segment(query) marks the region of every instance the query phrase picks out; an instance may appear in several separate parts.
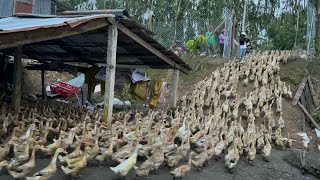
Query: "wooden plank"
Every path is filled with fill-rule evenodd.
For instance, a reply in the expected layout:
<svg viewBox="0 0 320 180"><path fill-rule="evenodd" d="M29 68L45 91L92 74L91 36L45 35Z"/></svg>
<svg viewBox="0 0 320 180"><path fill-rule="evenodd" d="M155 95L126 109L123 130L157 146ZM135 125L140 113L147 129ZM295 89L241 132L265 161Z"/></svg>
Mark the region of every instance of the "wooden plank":
<svg viewBox="0 0 320 180"><path fill-rule="evenodd" d="M308 78L306 77L304 78L303 78L302 82L300 84L298 89L292 102L293 105L297 105L298 102L302 93Z"/></svg>
<svg viewBox="0 0 320 180"><path fill-rule="evenodd" d="M104 106L103 121L108 123L107 124L109 129L111 129L112 117L113 108L114 92L115 81L116 63L117 42L118 32L117 27L114 25L110 25L108 29L108 42L107 55L106 64L107 62L106 71L105 94L104 97Z"/></svg>
<svg viewBox="0 0 320 180"><path fill-rule="evenodd" d="M177 107L178 95L179 78L179 72L178 70L174 70L173 75L173 87L172 102L172 107L175 108Z"/></svg>
<svg viewBox="0 0 320 180"><path fill-rule="evenodd" d="M301 104L300 102L297 103L298 105L302 110L305 114L310 120L316 128L320 130L320 127L319 126L308 112Z"/></svg>
<svg viewBox="0 0 320 180"><path fill-rule="evenodd" d="M312 81L309 75L308 77L308 83L310 90L312 99L314 103L315 107L318 107L319 105L316 95L313 84L312 85Z"/></svg>
<svg viewBox="0 0 320 180"><path fill-rule="evenodd" d="M306 107L305 92L303 92L300 99L301 103L304 107ZM303 114L303 123L302 121L303 128L303 132L305 132L306 128L306 124L307 118L305 114Z"/></svg>
<svg viewBox="0 0 320 180"><path fill-rule="evenodd" d="M188 74L189 71L172 60L155 48L134 33L123 25L124 24L119 23L118 25L118 29L120 30L134 40L144 47L157 56L167 63L173 67L173 69L177 69L187 74Z"/></svg>
<svg viewBox="0 0 320 180"><path fill-rule="evenodd" d="M14 83L13 90L13 106L15 113L18 113L20 109L21 99L21 94L22 76L22 46L18 46L20 47L15 48L14 57L14 71L13 76L14 74L14 80L13 85Z"/></svg>
<svg viewBox="0 0 320 180"><path fill-rule="evenodd" d="M50 40L63 38L69 36L80 34L107 26L109 23L106 18L101 18L99 19L93 19L87 22L74 27L73 28L68 25L56 27L42 28L34 30L24 31L20 32L4 33L0 33L0 49L10 48L19 46L33 43L38 42Z"/></svg>
<svg viewBox="0 0 320 180"><path fill-rule="evenodd" d="M306 108L310 114L315 108L314 107L314 105L311 95L310 89L308 85L306 85L304 89L305 90L306 104Z"/></svg>

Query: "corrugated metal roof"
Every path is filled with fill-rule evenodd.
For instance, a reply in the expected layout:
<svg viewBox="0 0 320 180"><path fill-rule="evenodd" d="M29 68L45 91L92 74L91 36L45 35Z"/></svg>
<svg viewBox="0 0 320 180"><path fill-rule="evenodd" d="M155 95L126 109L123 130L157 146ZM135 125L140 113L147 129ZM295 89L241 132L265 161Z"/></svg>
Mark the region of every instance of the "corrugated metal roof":
<svg viewBox="0 0 320 180"><path fill-rule="evenodd" d="M51 14L51 0L34 0L34 4L33 11L34 14Z"/></svg>
<svg viewBox="0 0 320 180"><path fill-rule="evenodd" d="M14 4L13 0L0 0L0 17L5 17L12 16L13 14L13 8Z"/></svg>
<svg viewBox="0 0 320 180"><path fill-rule="evenodd" d="M30 59L34 59L43 62L51 61L52 62L80 62L92 64L97 63L105 63L107 52L108 37L107 36L108 26L102 26L99 28L81 33L60 38L43 41L30 41L31 44L23 44L23 56ZM56 29L65 28L69 31L78 26L81 28L83 23L96 19L96 22L104 22L99 19L114 17L112 14L95 15L80 17L58 17L38 16L29 15L22 17L11 17L0 19L0 35L7 38L12 39L16 42L25 41L25 34L32 34L35 38L39 35L35 32L44 31L51 32L46 36L55 36ZM174 65L171 65L162 59L121 31L118 34L117 59L117 64L128 65L145 65L152 68L167 69L178 68ZM147 43L173 61L175 64L180 66L179 69L184 72L192 71L189 65L171 51L165 48L152 37L153 34L137 23L127 18L123 18L118 21ZM0 52L9 55L13 55L14 49L10 41L3 41L2 45L8 49L1 49ZM20 34L21 39L16 39L16 34Z"/></svg>
<svg viewBox="0 0 320 180"><path fill-rule="evenodd" d="M60 26L65 25L71 25L72 23L79 22L84 22L92 19L109 17L112 15L91 15L93 16L75 17L71 17L67 18L63 17L53 17L47 18L49 17L43 18L38 16L37 18L9 17L1 19L0 20L0 33L4 33L17 32L27 30L33 30L39 28L44 28Z"/></svg>

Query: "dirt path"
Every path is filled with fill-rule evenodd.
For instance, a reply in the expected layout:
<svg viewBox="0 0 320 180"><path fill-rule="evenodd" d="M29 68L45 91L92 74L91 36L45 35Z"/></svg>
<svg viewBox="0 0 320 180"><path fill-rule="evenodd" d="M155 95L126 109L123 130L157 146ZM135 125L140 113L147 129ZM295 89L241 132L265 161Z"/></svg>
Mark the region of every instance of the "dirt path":
<svg viewBox="0 0 320 180"><path fill-rule="evenodd" d="M262 160L260 155L257 155L257 158L254 162L254 166L250 166L245 160L245 157L241 157L241 161L237 165L233 174L227 172L224 166L224 162L223 158L217 161L213 159L209 161L209 165L206 166L203 171L199 172L193 169L182 179L185 180L231 180L271 180L275 179L280 180L280 179L301 180L309 180L318 179L310 175L303 176L300 170L290 165L283 160L285 156L289 155L291 151L280 151L273 148L272 156L270 162L266 162ZM124 178L119 177L112 172L108 167L88 167L82 171L79 178L75 178L78 180L119 180ZM168 180L172 178L167 167L162 167L158 173L160 175L152 174L147 178L141 178L139 179L160 180ZM55 180L69 180L70 178L64 175L64 174L59 167L58 172L50 179ZM43 168L48 165L50 160L44 159L37 161L37 168L33 173ZM0 180L12 180L14 179L4 172L2 172L0 176ZM127 178L128 179L136 179L134 170L132 170Z"/></svg>

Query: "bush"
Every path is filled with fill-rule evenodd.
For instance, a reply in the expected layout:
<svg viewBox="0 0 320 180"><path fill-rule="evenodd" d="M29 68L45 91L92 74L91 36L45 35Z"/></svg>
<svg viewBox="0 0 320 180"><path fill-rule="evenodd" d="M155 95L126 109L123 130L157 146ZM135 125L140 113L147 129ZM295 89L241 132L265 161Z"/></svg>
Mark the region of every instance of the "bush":
<svg viewBox="0 0 320 180"><path fill-rule="evenodd" d="M195 39L194 41L193 39L188 41L186 45L188 50L194 53L199 51L203 49L205 47L206 43L206 39L204 35L198 35Z"/></svg>

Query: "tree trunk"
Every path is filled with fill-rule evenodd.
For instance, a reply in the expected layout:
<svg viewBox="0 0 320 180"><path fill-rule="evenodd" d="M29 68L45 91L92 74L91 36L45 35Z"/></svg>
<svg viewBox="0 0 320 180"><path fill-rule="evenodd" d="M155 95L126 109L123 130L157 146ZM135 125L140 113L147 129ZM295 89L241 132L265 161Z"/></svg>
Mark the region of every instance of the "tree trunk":
<svg viewBox="0 0 320 180"><path fill-rule="evenodd" d="M182 0L177 0L177 11L175 19L174 28L174 39L173 37L174 41L175 41L177 37L177 26L178 20L179 20L181 15L180 10L181 12L181 6Z"/></svg>

